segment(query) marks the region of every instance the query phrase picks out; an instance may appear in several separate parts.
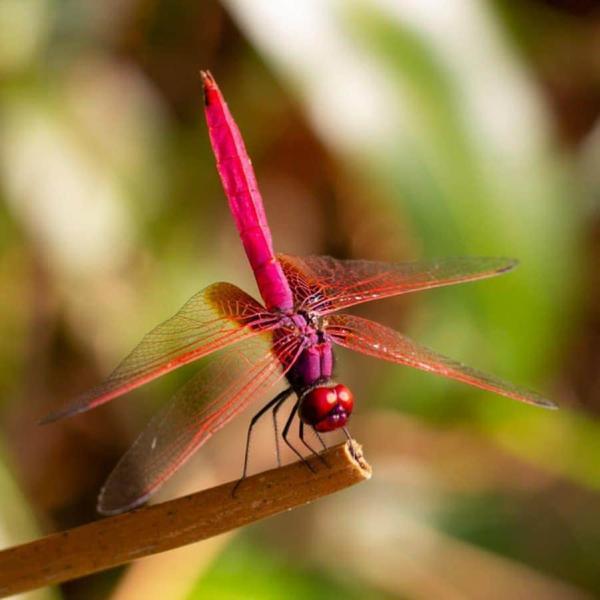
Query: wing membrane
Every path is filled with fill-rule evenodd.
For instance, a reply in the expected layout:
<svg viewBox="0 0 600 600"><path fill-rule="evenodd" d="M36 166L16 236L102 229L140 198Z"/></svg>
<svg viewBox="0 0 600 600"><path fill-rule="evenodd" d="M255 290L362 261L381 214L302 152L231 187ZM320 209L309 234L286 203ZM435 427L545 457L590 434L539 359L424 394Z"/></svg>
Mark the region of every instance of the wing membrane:
<svg viewBox="0 0 600 600"><path fill-rule="evenodd" d="M419 345L396 331L372 321L351 315L333 315L327 319L327 332L336 343L343 347L392 362L427 371L527 403L547 408L557 408L555 404L536 393L476 370Z"/></svg>
<svg viewBox="0 0 600 600"><path fill-rule="evenodd" d="M151 422L120 461L108 480L100 495L98 509L102 514L114 514L128 510L141 504L203 444L217 431L252 402L267 393L282 377L297 357L301 341L295 334L283 335L274 342L272 334L263 334L249 339L217 353L205 361L200 370L174 397L171 401Z"/></svg>
<svg viewBox="0 0 600 600"><path fill-rule="evenodd" d="M277 317L269 313L253 298L232 284L216 283L195 294L175 315L149 332L104 382L83 394L67 405L44 418L42 422L47 423L92 409L179 367L209 354L219 349L269 329L277 323Z"/></svg>
<svg viewBox="0 0 600 600"><path fill-rule="evenodd" d="M516 261L505 258L463 257L395 264L361 260L340 260L325 256L298 257L286 255L277 255L294 294L295 304L298 309L311 310L326 314L357 304L410 292L492 277L508 271L516 266Z"/></svg>

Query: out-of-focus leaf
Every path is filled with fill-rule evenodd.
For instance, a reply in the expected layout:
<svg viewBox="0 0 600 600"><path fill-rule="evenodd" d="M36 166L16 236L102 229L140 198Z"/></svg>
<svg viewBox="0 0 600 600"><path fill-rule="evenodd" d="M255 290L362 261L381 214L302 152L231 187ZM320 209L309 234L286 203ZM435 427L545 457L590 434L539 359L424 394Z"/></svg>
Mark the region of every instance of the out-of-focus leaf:
<svg viewBox="0 0 600 600"><path fill-rule="evenodd" d="M73 329L102 356L111 353L121 317L131 323L131 317L122 313L135 290L122 276L136 257L134 248L144 221L153 218L161 188L158 134L161 130L161 111L146 84L126 68L118 68L101 60L83 56L79 62L65 69L61 81L49 87L34 82L7 85L0 89L0 171L4 196L12 217L30 241L32 250L49 273L60 303L65 306ZM115 139L114 130L121 130L124 140ZM143 208L138 210L133 198L139 198Z"/></svg>
<svg viewBox="0 0 600 600"><path fill-rule="evenodd" d="M375 599L384 597L373 590L365 589L362 585L343 583L335 580L325 572L302 565L292 564L283 558L255 543L251 543L238 537L220 557L210 571L203 576L188 600L208 598L216 600L273 600L289 597L300 600L325 600L342 597L350 600L368 597ZM347 574L342 573L345 580Z"/></svg>
<svg viewBox="0 0 600 600"><path fill-rule="evenodd" d="M29 66L31 62L43 46L51 23L49 0L1 0L0 5L0 30L4 33L0 37L0 76L14 73Z"/></svg>

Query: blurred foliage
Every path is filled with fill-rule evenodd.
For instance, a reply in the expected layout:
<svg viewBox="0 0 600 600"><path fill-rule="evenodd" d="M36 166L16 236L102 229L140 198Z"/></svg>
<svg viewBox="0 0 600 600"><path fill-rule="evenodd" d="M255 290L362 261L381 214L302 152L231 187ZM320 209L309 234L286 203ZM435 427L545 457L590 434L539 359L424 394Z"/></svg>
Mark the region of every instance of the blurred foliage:
<svg viewBox="0 0 600 600"><path fill-rule="evenodd" d="M322 253L393 261L458 254L512 255L521 261L520 269L503 278L367 305L362 312L464 362L542 390L564 407L551 414L423 374L340 352L339 377L353 387L360 402L353 426L375 468L375 481L308 509L279 517L225 543L206 543L181 558L185 571L150 561L63 587L65 598L133 598L132 588L150 598L158 577L174 598L478 597L580 598L600 591L598 510L600 443L600 299L599 120L598 8L586 0L404 2L352 0L167 2L163 0L0 0L0 393L0 495L0 531L4 546L93 518L94 497L109 470L152 413L194 369L180 371L107 408L43 430L34 424L49 408L99 381L145 332L170 315L193 293L215 280L232 281L255 294L256 290L219 185L202 117L199 69L212 69L244 135L255 166L278 250L299 254ZM239 474L245 417L211 441L202 452L202 473L217 473L221 482ZM256 466L272 465L271 444L259 440L254 449ZM189 468L181 476L190 486L208 483Z"/></svg>
<svg viewBox="0 0 600 600"><path fill-rule="evenodd" d="M217 562L211 569L197 584L196 588L190 595L188 600L199 599L208 597L229 600L245 599L268 600L292 596L297 599L324 600L329 598L342 597L352 600L363 598L367 595L374 599L386 597L363 587L355 581L343 585L331 578L336 575L303 566L299 564L290 564L279 555L275 549L266 549L258 542L238 537L223 553Z"/></svg>

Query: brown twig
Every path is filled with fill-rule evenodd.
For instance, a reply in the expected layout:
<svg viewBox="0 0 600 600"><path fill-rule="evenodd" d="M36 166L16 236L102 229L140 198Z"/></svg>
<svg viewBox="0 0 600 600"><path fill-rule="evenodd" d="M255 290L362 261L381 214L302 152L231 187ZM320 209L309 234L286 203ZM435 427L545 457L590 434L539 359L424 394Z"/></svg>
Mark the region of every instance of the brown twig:
<svg viewBox="0 0 600 600"><path fill-rule="evenodd" d="M315 470L314 474L299 462L251 476L245 480L232 498L233 482L170 501L91 523L0 552L0 597L62 582L87 575L137 559L205 539L310 502L369 478L371 474L370 466L363 460L359 445L352 441L352 447L347 443L331 448L322 455L329 467L315 457L309 461Z"/></svg>

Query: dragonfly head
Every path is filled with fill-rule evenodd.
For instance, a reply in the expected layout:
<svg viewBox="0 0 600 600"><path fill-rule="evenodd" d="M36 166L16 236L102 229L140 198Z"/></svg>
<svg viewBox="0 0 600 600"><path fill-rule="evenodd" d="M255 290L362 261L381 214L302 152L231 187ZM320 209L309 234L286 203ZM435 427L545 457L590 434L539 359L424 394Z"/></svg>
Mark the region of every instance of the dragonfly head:
<svg viewBox="0 0 600 600"><path fill-rule="evenodd" d="M352 413L354 402L353 394L344 384L333 384L328 386L322 385L312 388L302 396L299 409L299 415L303 422L320 432L328 432L344 426Z"/></svg>

